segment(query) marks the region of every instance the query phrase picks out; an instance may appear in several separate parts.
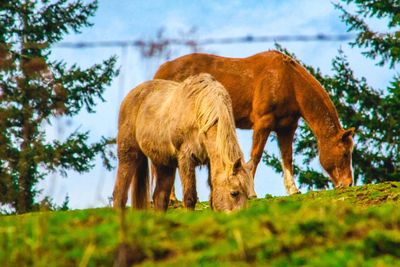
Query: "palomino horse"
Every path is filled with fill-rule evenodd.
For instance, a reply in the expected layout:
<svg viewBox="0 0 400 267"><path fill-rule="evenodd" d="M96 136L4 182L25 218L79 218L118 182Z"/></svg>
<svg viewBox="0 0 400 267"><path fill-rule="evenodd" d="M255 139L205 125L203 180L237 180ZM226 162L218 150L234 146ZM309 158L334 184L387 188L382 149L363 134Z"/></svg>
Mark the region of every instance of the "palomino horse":
<svg viewBox="0 0 400 267"><path fill-rule="evenodd" d="M341 127L336 110L328 95L319 82L303 67L295 60L278 51L267 51L245 58L229 58L206 54L190 54L165 63L158 70L153 78L180 81L191 75L203 72L210 73L226 88L231 97L234 116L237 127L245 129L253 129L253 139L251 157L249 164L253 178L262 155L265 144L271 131L276 132L281 153L285 188L290 195L300 192L294 183L292 161L292 142L299 118L303 117L317 138L318 143L320 163L329 175L335 187L343 187L350 186L353 180L352 175L351 156L353 145L352 136L355 128L345 130Z"/></svg>
<svg viewBox="0 0 400 267"><path fill-rule="evenodd" d="M155 80L146 82L133 89L125 98L121 105L119 116L117 144L118 148L118 172L113 195L113 207L122 207L126 205L128 188L132 180L132 206L136 208L145 208L148 203L148 157L153 164L157 178L153 199L155 209L166 210L177 167L183 184L183 199L185 207L189 209L194 209L197 199L195 175L195 167L204 164L209 165L209 182L211 189L210 203L214 210L234 210L244 206L248 197L255 197L253 180L248 171L244 167L244 160L237 139L230 97L224 87L209 74L200 74L188 78L181 83L163 80Z"/></svg>

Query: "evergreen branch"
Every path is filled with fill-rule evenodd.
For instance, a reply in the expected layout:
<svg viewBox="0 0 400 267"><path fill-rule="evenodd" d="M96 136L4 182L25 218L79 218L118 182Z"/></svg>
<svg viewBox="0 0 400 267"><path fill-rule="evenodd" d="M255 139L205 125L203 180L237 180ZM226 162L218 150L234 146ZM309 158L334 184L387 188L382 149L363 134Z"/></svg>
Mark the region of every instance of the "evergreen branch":
<svg viewBox="0 0 400 267"><path fill-rule="evenodd" d="M350 45L368 49L368 50L362 53L370 58L375 59L380 58L378 65L382 66L387 63L389 63L390 68L394 68L395 65L400 62L400 44L399 33L398 31L391 33L380 33L372 31L364 20L359 16L349 13L341 4L335 4L335 7L342 12L341 19L349 26L348 31L358 31L356 40ZM366 1L367 3L362 3L363 1L357 3L358 7L357 13L363 15L363 17L375 16L380 17L386 16L392 18L388 28L400 25L400 8L394 4L388 3L391 1ZM376 10L371 9L371 7L382 7L382 9L377 8Z"/></svg>
<svg viewBox="0 0 400 267"><path fill-rule="evenodd" d="M95 98L97 98L104 102L102 95L104 92L106 86L111 84L112 78L116 76L119 72L114 69L117 58L113 57L100 64L97 64L88 69L84 70L74 65L68 70L65 70L65 64L61 63L54 64L54 75L56 83L60 84L59 90L64 92L59 94L60 99L59 102L62 102L65 110L62 112L68 115L75 115L85 106L86 111L91 113L94 112Z"/></svg>
<svg viewBox="0 0 400 267"><path fill-rule="evenodd" d="M67 0L59 0L51 4L44 5L43 8L31 17L32 21L28 26L27 32L31 32L36 34L28 39L31 43L45 43L49 45L61 40L64 35L71 32L79 33L81 28L91 26L93 25L88 21L89 17L93 16L98 6L97 1L90 2L86 5L80 0L72 2L68 2ZM41 30L46 28L46 31Z"/></svg>
<svg viewBox="0 0 400 267"><path fill-rule="evenodd" d="M362 15L364 17L376 17L380 19L383 18L389 18L389 22L388 24L389 28L395 27L400 25L400 2L393 0L345 0L344 2L348 4L353 3L357 5L358 9L357 13Z"/></svg>
<svg viewBox="0 0 400 267"><path fill-rule="evenodd" d="M115 157L111 150L109 148L110 140L103 137L100 141L89 145L87 143L89 132L80 133L76 132L72 134L63 142L56 140L50 144L36 144L35 148L37 152L36 161L37 163L45 166L48 170L53 171L59 170L64 175L66 175L66 170L73 170L81 173L89 171L94 166L93 161L99 153L105 166L109 171L113 168L111 162Z"/></svg>

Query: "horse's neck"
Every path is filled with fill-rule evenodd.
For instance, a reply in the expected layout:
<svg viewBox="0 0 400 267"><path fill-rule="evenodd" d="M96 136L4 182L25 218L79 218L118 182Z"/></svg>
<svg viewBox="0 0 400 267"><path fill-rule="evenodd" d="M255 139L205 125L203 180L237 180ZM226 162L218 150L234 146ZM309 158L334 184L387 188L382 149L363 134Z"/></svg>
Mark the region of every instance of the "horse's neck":
<svg viewBox="0 0 400 267"><path fill-rule="evenodd" d="M318 81L301 66L297 66L296 71L298 75L295 75L295 82L297 101L299 105L301 114L319 141L329 139L337 134L343 128L341 128L337 112L327 93Z"/></svg>
<svg viewBox="0 0 400 267"><path fill-rule="evenodd" d="M214 177L215 172L219 171L223 168L224 168L220 153L219 154L216 148L217 147L216 143L217 129L216 125L214 125L206 132L206 136L204 140L204 145L208 156L211 169L212 177Z"/></svg>

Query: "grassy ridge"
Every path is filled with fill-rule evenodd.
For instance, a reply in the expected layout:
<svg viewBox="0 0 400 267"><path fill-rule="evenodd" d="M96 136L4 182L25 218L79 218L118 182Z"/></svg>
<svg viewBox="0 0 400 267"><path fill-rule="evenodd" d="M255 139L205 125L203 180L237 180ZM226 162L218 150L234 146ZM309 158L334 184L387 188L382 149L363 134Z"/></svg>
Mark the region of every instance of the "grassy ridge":
<svg viewBox="0 0 400 267"><path fill-rule="evenodd" d="M400 261L400 183L385 183L332 191L312 192L307 194L288 197L269 197L252 201L247 209L232 214L216 213L202 206L195 212L187 212L181 209L170 210L165 214L150 212L127 212L121 228L121 214L109 208L58 212L33 213L19 216L0 216L0 266L112 266L115 261L133 263L149 266L156 264L171 266L210 266L233 265L237 266L258 265L285 266L289 265L330 266L396 266Z"/></svg>

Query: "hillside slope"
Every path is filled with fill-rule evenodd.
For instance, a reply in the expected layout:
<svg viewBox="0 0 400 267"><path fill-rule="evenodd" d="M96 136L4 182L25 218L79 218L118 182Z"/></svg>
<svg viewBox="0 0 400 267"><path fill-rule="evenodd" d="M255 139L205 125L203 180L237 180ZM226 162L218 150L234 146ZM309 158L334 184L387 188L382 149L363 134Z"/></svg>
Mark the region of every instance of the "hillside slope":
<svg viewBox="0 0 400 267"><path fill-rule="evenodd" d="M400 183L393 182L345 189L315 192L289 197L269 197L252 201L247 209L229 214L211 212L204 204L199 206L200 210L193 212L177 209L169 210L166 214L150 212L126 212L125 216L109 208L55 212L35 213L17 216L0 216L0 266L112 266L116 261L144 266L162 265L169 266L221 266L226 265L245 266L249 265L290 266L302 265L313 266L398 266L400 259Z"/></svg>

